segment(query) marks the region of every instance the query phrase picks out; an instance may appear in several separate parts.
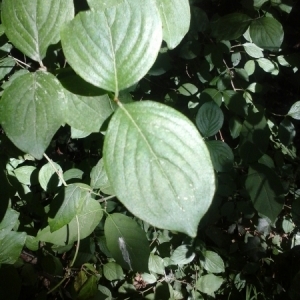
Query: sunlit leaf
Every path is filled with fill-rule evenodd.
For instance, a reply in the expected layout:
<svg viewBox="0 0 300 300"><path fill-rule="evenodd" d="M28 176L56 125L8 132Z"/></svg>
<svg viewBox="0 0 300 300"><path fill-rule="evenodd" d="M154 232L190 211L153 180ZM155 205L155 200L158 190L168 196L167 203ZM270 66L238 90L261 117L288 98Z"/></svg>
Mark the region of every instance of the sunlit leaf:
<svg viewBox="0 0 300 300"><path fill-rule="evenodd" d="M36 238L37 240L46 242L51 243L57 245L68 245L74 243L78 238L83 239L91 234L102 218L103 212L100 203L92 199L88 199L88 201L83 202L81 209L77 216L74 217L69 224L64 226L57 231L51 232L50 226L48 226L39 231ZM78 234L78 225L79 227L79 237Z"/></svg>
<svg viewBox="0 0 300 300"><path fill-rule="evenodd" d="M103 265L103 274L106 279L111 281L116 280L121 280L124 278L124 274L122 269L121 266L114 262L109 262Z"/></svg>
<svg viewBox="0 0 300 300"><path fill-rule="evenodd" d="M175 249L170 258L171 259L171 263L177 265L184 265L189 263L194 260L195 254L193 248L187 245L181 245Z"/></svg>
<svg viewBox="0 0 300 300"><path fill-rule="evenodd" d="M195 127L188 119L178 112L164 105L149 101L144 101L121 106L112 117L106 135L104 147L104 161L108 177L118 198L133 214L154 226L166 229L184 232L192 236L196 236L198 224L210 205L215 189L214 173L209 153L200 135Z"/></svg>
<svg viewBox="0 0 300 300"><path fill-rule="evenodd" d="M203 257L201 255L200 258L200 262L203 268L209 272L212 273L220 273L225 271L225 268L224 263L221 257L216 253L212 251L204 251L206 252L202 253Z"/></svg>
<svg viewBox="0 0 300 300"><path fill-rule="evenodd" d="M52 74L42 71L25 74L15 79L10 86L5 89L0 104L0 122L7 135L16 146L23 151L30 154L37 159L41 159L53 136L63 122L65 105L65 97L61 86L57 79Z"/></svg>
<svg viewBox="0 0 300 300"><path fill-rule="evenodd" d="M218 290L222 284L224 280L224 278L217 276L213 274L206 274L208 275L199 276L201 277L197 280L196 287L197 289L202 292L209 295L214 295L214 292Z"/></svg>
<svg viewBox="0 0 300 300"><path fill-rule="evenodd" d="M14 264L17 260L19 257L26 240L26 233L24 232L20 232L10 231L4 238L0 240L0 264Z"/></svg>
<svg viewBox="0 0 300 300"><path fill-rule="evenodd" d="M74 15L74 5L72 0L59 0L53 1L33 0L24 0L20 1L16 0L4 0L1 7L2 17L2 21L5 27L5 33L13 44L26 55L37 62L41 62L44 57L45 57L47 49L50 44L56 44L60 39L60 30L62 25L67 21L72 19Z"/></svg>
<svg viewBox="0 0 300 300"><path fill-rule="evenodd" d="M56 171L60 172L62 174L62 167L54 162L50 163L49 162L43 166L42 167L39 172L38 178L41 186L45 191L52 191L58 186L62 184L60 180Z"/></svg>
<svg viewBox="0 0 300 300"><path fill-rule="evenodd" d="M291 107L288 113L286 114L289 116L297 120L300 120L300 101L298 101L294 103Z"/></svg>
<svg viewBox="0 0 300 300"><path fill-rule="evenodd" d="M60 190L60 194L56 197L52 203L52 206L59 206L58 210L53 218L49 218L49 224L52 232L57 230L70 223L73 218L80 213L84 202L87 202L91 200L90 187L86 185L77 183L79 184L72 184Z"/></svg>
<svg viewBox="0 0 300 300"><path fill-rule="evenodd" d="M161 17L163 28L163 38L166 42L169 49L174 49L180 42L188 31L190 26L190 20L191 18L189 2L188 0L175 0L171 1L167 0L155 0Z"/></svg>
<svg viewBox="0 0 300 300"><path fill-rule="evenodd" d="M162 27L160 17L153 1L125 1L118 5L109 7L103 10L89 11L81 12L67 25L63 29L61 33L62 43L64 53L68 61L73 68L82 78L96 86L106 90L118 92L132 85L138 81L146 74L153 64L156 58L162 42Z"/></svg>

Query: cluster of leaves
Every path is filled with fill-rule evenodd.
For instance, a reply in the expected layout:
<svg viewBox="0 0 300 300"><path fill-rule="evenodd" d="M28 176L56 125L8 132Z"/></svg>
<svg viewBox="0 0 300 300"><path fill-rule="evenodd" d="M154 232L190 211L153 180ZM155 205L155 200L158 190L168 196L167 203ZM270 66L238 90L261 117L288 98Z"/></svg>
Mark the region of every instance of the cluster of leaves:
<svg viewBox="0 0 300 300"><path fill-rule="evenodd" d="M64 0L1 0L0 49L1 54L0 69L1 90L0 111L0 294L9 299L17 299L21 294L24 299L55 297L79 299L241 299L299 299L300 193L297 126L300 119L299 82L300 55L299 51L300 27L298 20L300 6L290 0L249 0L237 1L215 0L113 0L109 1L95 0L80 1Z"/></svg>

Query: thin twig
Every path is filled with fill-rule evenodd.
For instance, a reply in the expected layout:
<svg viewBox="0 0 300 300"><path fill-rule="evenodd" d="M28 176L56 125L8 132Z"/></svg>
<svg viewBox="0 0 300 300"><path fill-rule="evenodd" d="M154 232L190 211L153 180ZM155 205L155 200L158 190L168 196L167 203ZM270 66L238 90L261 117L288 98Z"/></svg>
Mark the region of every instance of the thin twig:
<svg viewBox="0 0 300 300"><path fill-rule="evenodd" d="M51 165L55 171L59 178L62 182L65 187L67 186L67 184L64 179L60 171L56 169L55 165L54 165L52 160L44 153L44 156L48 161Z"/></svg>

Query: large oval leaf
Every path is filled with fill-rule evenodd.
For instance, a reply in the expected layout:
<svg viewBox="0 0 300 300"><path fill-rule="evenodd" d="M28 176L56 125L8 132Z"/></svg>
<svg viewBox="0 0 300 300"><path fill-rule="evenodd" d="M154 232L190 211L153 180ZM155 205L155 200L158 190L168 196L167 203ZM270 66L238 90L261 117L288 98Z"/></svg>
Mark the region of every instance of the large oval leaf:
<svg viewBox="0 0 300 300"><path fill-rule="evenodd" d="M124 205L135 215L156 227L183 232L191 236L196 236L198 223L206 212L211 203L215 188L215 182L214 173L210 156L205 144L194 125L185 117L177 111L159 103L148 101L123 105L119 108L111 120L106 135L104 147L104 158L106 171L109 179L117 196Z"/></svg>
<svg viewBox="0 0 300 300"><path fill-rule="evenodd" d="M265 165L257 163L249 167L248 175L245 183L246 189L250 196L256 210L260 213L268 217L273 223L281 211L284 203L284 191L283 187L279 178L274 171Z"/></svg>
<svg viewBox="0 0 300 300"><path fill-rule="evenodd" d="M25 74L15 79L10 86L5 89L0 104L0 121L7 135L16 146L23 151L30 154L37 159L41 159L45 150L48 146L52 138L63 122L63 112L65 104L65 99L63 90L58 80L52 74L41 71Z"/></svg>
<svg viewBox="0 0 300 300"><path fill-rule="evenodd" d="M107 245L110 252L114 258L123 268L127 269L131 269L135 271L148 272L148 263L150 252L149 244L147 239L146 234L136 222L131 218L119 213L115 213L108 216L105 222L104 229Z"/></svg>
<svg viewBox="0 0 300 300"><path fill-rule="evenodd" d="M146 74L153 64L156 58L161 45L162 37L162 26L159 14L153 1L125 1L120 4L103 10L89 11L79 13L69 24L65 26L61 33L63 50L69 63L78 74L87 81L106 90L118 92L118 91L126 88L137 82Z"/></svg>
<svg viewBox="0 0 300 300"><path fill-rule="evenodd" d="M264 17L253 20L250 26L250 35L253 42L259 47L269 50L278 50L282 44L284 33L282 26L277 20L271 17Z"/></svg>
<svg viewBox="0 0 300 300"><path fill-rule="evenodd" d="M189 2L188 0L175 0L171 1L167 0L156 0L157 6L160 13L163 25L163 38L166 42L169 49L174 49L180 42L188 31L190 26L190 20L191 18Z"/></svg>
<svg viewBox="0 0 300 300"><path fill-rule="evenodd" d="M72 19L74 15L74 5L72 0L58 0L54 1L32 0L4 0L2 4L2 21L5 27L5 33L13 44L26 55L32 59L39 62L45 57L47 49L50 44L54 44L58 42L60 38L60 31L61 25L67 21Z"/></svg>

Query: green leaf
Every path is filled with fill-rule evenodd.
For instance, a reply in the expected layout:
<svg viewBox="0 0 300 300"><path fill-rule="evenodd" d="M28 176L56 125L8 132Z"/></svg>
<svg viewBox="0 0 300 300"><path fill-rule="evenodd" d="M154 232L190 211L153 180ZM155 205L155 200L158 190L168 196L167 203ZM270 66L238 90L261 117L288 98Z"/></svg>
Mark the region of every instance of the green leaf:
<svg viewBox="0 0 300 300"><path fill-rule="evenodd" d="M224 280L222 277L217 276L213 274L206 274L208 275L200 276L201 277L197 280L196 287L197 289L202 292L209 295L214 295L214 292L218 290L222 284Z"/></svg>
<svg viewBox="0 0 300 300"><path fill-rule="evenodd" d="M217 140L213 140L211 141L207 141L206 144L209 150L214 167L216 171L221 172L226 172L231 170L233 166L234 158L233 152L232 151L230 147L225 143L221 141Z"/></svg>
<svg viewBox="0 0 300 300"><path fill-rule="evenodd" d="M10 57L7 57L0 60L0 80L2 80L12 69L15 65L15 61L14 59Z"/></svg>
<svg viewBox="0 0 300 300"><path fill-rule="evenodd" d="M183 232L196 237L198 224L200 220L206 212L211 203L215 188L215 182L214 173L208 150L194 125L184 116L175 110L164 105L150 101L143 101L121 106L112 117L106 134L104 146L104 162L108 177L119 200L136 216L156 227Z"/></svg>
<svg viewBox="0 0 300 300"><path fill-rule="evenodd" d="M45 191L53 191L57 188L56 187L61 185L62 183L59 179L56 170L62 174L63 172L61 166L54 162L51 163L49 162L43 166L42 167L39 172L38 178L41 186ZM54 166L56 169L55 171Z"/></svg>
<svg viewBox="0 0 300 300"><path fill-rule="evenodd" d="M107 94L98 96L85 96L77 95L65 90L66 99L67 105L65 116L65 121L71 126L79 130L86 132L99 132L102 125L105 120L113 113L114 109L114 105Z"/></svg>
<svg viewBox="0 0 300 300"><path fill-rule="evenodd" d="M254 60L249 60L245 63L244 68L248 74L249 76L253 74L255 70L255 64Z"/></svg>
<svg viewBox="0 0 300 300"><path fill-rule="evenodd" d="M165 270L164 261L161 257L152 253L151 252L149 259L149 271L155 273L163 275L165 274ZM156 283L156 280L155 281Z"/></svg>
<svg viewBox="0 0 300 300"><path fill-rule="evenodd" d="M115 6L123 2L123 0L112 0L104 2L105 1L93 0L87 0L89 7L96 10L103 10L109 7Z"/></svg>
<svg viewBox="0 0 300 300"><path fill-rule="evenodd" d="M36 169L36 167L32 166L23 166L14 170L14 172L19 182L20 182L26 185L31 185L32 183L32 179L31 181L32 174Z"/></svg>
<svg viewBox="0 0 300 300"><path fill-rule="evenodd" d="M244 43L243 45L245 50L248 55L254 58L259 58L264 57L263 50L257 46L253 43Z"/></svg>
<svg viewBox="0 0 300 300"><path fill-rule="evenodd" d="M133 219L119 213L115 213L108 216L105 222L104 229L107 245L109 250L116 262L126 269L131 269L134 271L144 272L148 272L148 263L150 252L148 241L145 233Z"/></svg>
<svg viewBox="0 0 300 300"><path fill-rule="evenodd" d="M5 33L9 39L19 50L32 59L40 63L46 55L46 52L49 45L58 43L60 39L60 28L65 22L72 19L74 15L74 5L72 0L65 0L47 1L47 2L40 0L25 0L21 1L15 0L4 0L2 4L2 21L5 27Z"/></svg>
<svg viewBox="0 0 300 300"><path fill-rule="evenodd" d="M284 118L280 123L278 129L278 137L280 140L280 142L286 146L289 146L292 142L294 138L296 135L296 131L294 125L289 118Z"/></svg>
<svg viewBox="0 0 300 300"><path fill-rule="evenodd" d="M54 217L49 219L49 224L52 232L56 231L71 222L74 217L80 213L84 202L88 202L91 198L91 193L90 195L91 188L85 184L79 183L75 183L77 184L72 184L60 190L59 196L56 197L52 202L52 206L55 207L59 205L59 208ZM56 208L51 208L54 210Z"/></svg>
<svg viewBox="0 0 300 300"><path fill-rule="evenodd" d="M0 264L14 264L17 260L19 257L26 240L26 234L27 233L23 232L22 233L18 232L10 231L4 238L0 240Z"/></svg>
<svg viewBox="0 0 300 300"><path fill-rule="evenodd" d="M124 279L124 274L122 269L121 266L114 262L109 262L103 265L103 274L106 279L110 281L116 280L120 280Z"/></svg>
<svg viewBox="0 0 300 300"><path fill-rule="evenodd" d="M63 173L63 177L66 182L72 179L82 179L84 172L82 170L74 168L70 169Z"/></svg>
<svg viewBox="0 0 300 300"><path fill-rule="evenodd" d="M104 167L104 162L102 157L94 168L93 166L93 168L90 175L91 179L91 186L93 189L97 189L98 188L104 193L108 195L112 195L115 193L114 192L111 185L109 181Z"/></svg>
<svg viewBox="0 0 300 300"><path fill-rule="evenodd" d="M185 245L181 245L175 249L170 258L171 259L171 263L177 265L183 265L188 264L193 261L194 257L195 259L195 254L194 250L191 246Z"/></svg>
<svg viewBox="0 0 300 300"><path fill-rule="evenodd" d="M233 13L224 16L211 23L212 32L212 36L213 36L219 40L233 40L239 38L247 29L251 22L251 21L250 17L244 14L240 13Z"/></svg>
<svg viewBox="0 0 300 300"><path fill-rule="evenodd" d="M270 73L274 75L277 75L279 73L277 64L274 63L276 62L273 62L265 58L261 58L257 59L257 62L262 69L266 72Z"/></svg>
<svg viewBox="0 0 300 300"><path fill-rule="evenodd" d="M257 161L262 155L266 153L269 143L270 132L263 110L262 112L250 113L246 120L244 122L240 134L240 138L239 151L240 155L244 162L248 162L249 163Z"/></svg>
<svg viewBox="0 0 300 300"><path fill-rule="evenodd" d="M45 150L48 146L52 138L63 122L63 114L65 102L64 94L61 86L57 79L52 74L41 71L25 74L15 79L10 86L5 89L0 104L0 121L5 132L12 142L20 149L38 159L41 159Z"/></svg>
<svg viewBox="0 0 300 300"><path fill-rule="evenodd" d="M289 116L297 120L300 120L300 101L298 101L294 103L291 107L288 113L287 112L287 116Z"/></svg>
<svg viewBox="0 0 300 300"><path fill-rule="evenodd" d="M278 215L281 211L283 207L284 201L284 190L281 181L274 171L265 165L259 164L257 163L252 165L249 169L247 178L245 184L247 192L248 192L256 210L260 213L267 217L273 222L275 221Z"/></svg>
<svg viewBox="0 0 300 300"><path fill-rule="evenodd" d="M190 26L190 20L191 18L189 2L188 0L175 0L171 1L167 0L156 0L157 7L159 11L161 17L163 29L163 38L166 42L169 49L174 49L181 41L188 31Z"/></svg>
<svg viewBox="0 0 300 300"><path fill-rule="evenodd" d="M82 78L96 86L109 91L113 91L117 94L121 90L131 86L137 82L146 74L153 64L156 58L161 45L162 37L162 26L159 14L155 6L153 1L142 2L140 1L125 1L118 5L110 7L102 11L98 10L81 12L68 24L63 28L61 34L63 50L66 57L71 66Z"/></svg>
<svg viewBox="0 0 300 300"><path fill-rule="evenodd" d="M237 138L240 134L242 127L243 123L242 123L241 119L235 116L229 119L229 128L231 136L233 139Z"/></svg>
<svg viewBox="0 0 300 300"><path fill-rule="evenodd" d="M225 268L224 263L221 257L216 253L212 251L204 251L206 252L202 253L203 257L200 257L200 262L203 268L207 271L211 273L220 273L225 271Z"/></svg>
<svg viewBox="0 0 300 300"><path fill-rule="evenodd" d="M259 47L267 50L276 51L280 48L284 37L284 32L282 26L275 18L269 17L260 17L262 18L255 19L251 22L250 26L250 30L249 30L252 41Z"/></svg>
<svg viewBox="0 0 300 300"><path fill-rule="evenodd" d="M83 204L80 211L77 216L74 217L69 224L64 226L55 232L51 232L50 226L48 226L39 231L36 238L37 240L46 242L51 243L57 245L69 245L73 243L78 239L78 225L79 223L79 234L80 239L83 239L91 234L102 218L103 212L100 203L92 199L87 199ZM77 222L78 218L78 224Z"/></svg>
<svg viewBox="0 0 300 300"><path fill-rule="evenodd" d="M10 208L9 207L6 211L5 215L0 224L0 240L4 239L4 237L10 233L10 232L18 222L19 213L14 210Z"/></svg>
<svg viewBox="0 0 300 300"><path fill-rule="evenodd" d="M186 83L182 85L178 88L178 92L183 95L186 96L190 96L196 94L198 90L198 88L194 85L190 83Z"/></svg>
<svg viewBox="0 0 300 300"><path fill-rule="evenodd" d="M97 291L97 284L98 280L97 276L93 275L88 278L88 279L80 290L77 297L75 298L78 300L82 300L91 299L96 295Z"/></svg>
<svg viewBox="0 0 300 300"><path fill-rule="evenodd" d="M211 100L215 101L218 106L221 106L222 102L222 93L216 89L211 88L207 88L202 91L200 95L200 101L207 102L211 101Z"/></svg>
<svg viewBox="0 0 300 300"><path fill-rule="evenodd" d="M199 129L203 136L208 137L215 135L221 128L223 124L224 118L223 112L222 111L217 104L213 101L209 102L207 102L202 105L199 109L196 118L196 123Z"/></svg>

